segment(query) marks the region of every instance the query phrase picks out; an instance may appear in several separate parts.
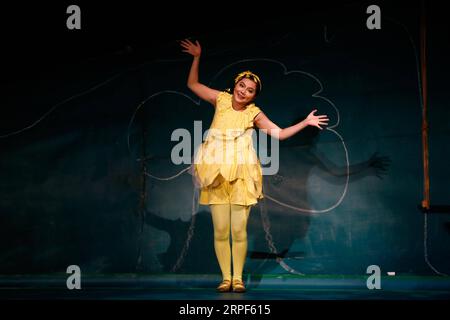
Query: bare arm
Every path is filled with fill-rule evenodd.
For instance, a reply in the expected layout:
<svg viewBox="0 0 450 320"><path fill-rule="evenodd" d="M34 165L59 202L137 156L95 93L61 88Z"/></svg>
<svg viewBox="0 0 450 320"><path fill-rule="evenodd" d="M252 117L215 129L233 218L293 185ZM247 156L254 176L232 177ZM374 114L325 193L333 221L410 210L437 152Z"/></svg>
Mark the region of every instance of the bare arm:
<svg viewBox="0 0 450 320"><path fill-rule="evenodd" d="M317 116L313 114L318 110L315 109L309 114L307 118L296 124L292 126L282 129L274 123L261 111L255 118L254 122L258 128L262 130L267 134L271 135L271 136L280 140L284 140L294 135L306 127L310 125L315 126L322 130L321 125L327 125L329 120L326 115Z"/></svg>
<svg viewBox="0 0 450 320"><path fill-rule="evenodd" d="M192 91L200 98L214 105L215 107L216 100L218 95L220 91L212 89L205 85L199 82L198 76L199 72L199 66L201 51L201 47L198 41L194 44L190 40L186 39L186 40L181 41L181 45L184 49L183 52L187 52L193 56L193 61L190 70L188 78L187 85L191 91Z"/></svg>

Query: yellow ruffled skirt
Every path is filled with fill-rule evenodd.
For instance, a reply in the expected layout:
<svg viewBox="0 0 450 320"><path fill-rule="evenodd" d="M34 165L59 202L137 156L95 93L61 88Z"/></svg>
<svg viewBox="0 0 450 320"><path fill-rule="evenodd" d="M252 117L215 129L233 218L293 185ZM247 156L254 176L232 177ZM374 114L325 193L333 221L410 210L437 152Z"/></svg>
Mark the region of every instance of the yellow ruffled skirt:
<svg viewBox="0 0 450 320"><path fill-rule="evenodd" d="M200 145L194 160L194 174L197 186L200 188L200 194L199 203L204 205L215 204L223 204L227 203L243 205L253 205L263 198L262 191L262 171L260 163L253 146L251 136L247 135L241 135L239 136L210 136L204 143Z"/></svg>

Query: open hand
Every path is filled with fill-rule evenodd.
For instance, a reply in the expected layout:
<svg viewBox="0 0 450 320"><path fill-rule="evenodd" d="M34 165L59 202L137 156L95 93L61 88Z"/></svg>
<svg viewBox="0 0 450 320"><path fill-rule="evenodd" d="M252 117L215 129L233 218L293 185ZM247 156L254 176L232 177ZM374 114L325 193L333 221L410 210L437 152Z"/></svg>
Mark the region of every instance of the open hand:
<svg viewBox="0 0 450 320"><path fill-rule="evenodd" d="M322 130L322 127L319 125L328 125L328 121L329 121L328 117L325 115L315 115L313 114L317 112L317 109L314 109L307 117L305 120L307 124L307 125L314 126L315 126Z"/></svg>
<svg viewBox="0 0 450 320"><path fill-rule="evenodd" d="M182 51L190 54L195 57L199 57L201 54L201 48L200 44L196 39L195 44L188 39L185 39L180 42L181 47L185 49Z"/></svg>
<svg viewBox="0 0 450 320"><path fill-rule="evenodd" d="M379 156L377 151L371 157L368 162L368 167L374 170L376 176L380 179L382 179L382 175L386 175L391 162L390 158L386 156Z"/></svg>

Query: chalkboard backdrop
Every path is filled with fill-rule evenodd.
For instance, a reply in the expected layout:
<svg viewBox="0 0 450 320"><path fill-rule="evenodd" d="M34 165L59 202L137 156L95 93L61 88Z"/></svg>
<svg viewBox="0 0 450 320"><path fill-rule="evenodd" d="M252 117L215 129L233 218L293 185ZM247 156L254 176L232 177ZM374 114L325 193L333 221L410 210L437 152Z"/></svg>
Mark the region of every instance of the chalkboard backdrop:
<svg viewBox="0 0 450 320"><path fill-rule="evenodd" d="M248 228L249 250L244 273L253 275L278 274L365 274L369 265L379 265L381 270L414 275L433 275L450 272L448 213L423 213L418 209L423 193L423 169L421 127L422 115L419 44L419 4L411 2L407 8L381 2L381 29L371 31L366 25L368 3L337 2L330 6L308 5L295 11L287 7L259 14L244 7L242 16L233 4L203 15L198 12L129 9L115 5L103 8L81 6L81 31L65 29L66 10L62 4L45 13L50 18L39 21L39 14L22 13L26 26L17 26L16 35L8 35L3 83L0 147L0 274L44 274L65 273L67 266L76 264L85 272L93 274L133 273L167 273L216 274L220 271L214 255L211 217L207 206L199 206L188 164L173 164L170 153L179 142L170 139L174 129L185 129L194 137L194 121L200 121L203 132L209 128L215 108L199 99L185 86L192 58L181 52L178 40L185 38L199 40L203 48L199 81L219 90L227 89L236 72L251 70L261 77L264 88L255 103L281 128L294 124L314 109L330 117L329 126L322 131L308 128L280 144L280 162L277 174L264 176L264 200L252 209ZM448 158L450 154L447 93L449 29L440 17L439 7L428 8L427 45L431 198L434 204L450 205ZM42 29L30 27L42 21Z"/></svg>

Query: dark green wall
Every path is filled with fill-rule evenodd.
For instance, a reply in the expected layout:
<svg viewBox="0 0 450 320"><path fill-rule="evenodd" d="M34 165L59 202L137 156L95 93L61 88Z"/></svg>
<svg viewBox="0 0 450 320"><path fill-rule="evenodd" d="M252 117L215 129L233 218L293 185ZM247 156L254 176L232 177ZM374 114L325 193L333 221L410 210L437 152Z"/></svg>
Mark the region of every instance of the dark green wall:
<svg viewBox="0 0 450 320"><path fill-rule="evenodd" d="M115 48L94 51L88 55L41 63L35 59L27 62L34 71L7 84L2 109L7 111L0 119L0 274L65 272L67 265L76 264L89 273L150 272L219 273L214 254L211 220L207 206L194 207L196 214L192 220L193 184L188 172L168 181L157 181L144 172L162 177L175 175L187 166L171 164L170 153L175 143L169 139L174 128L185 128L193 132L193 120L203 121L203 130L208 129L214 109L205 103L196 104L185 84L191 59L181 53L175 40L188 36L198 38L202 44L201 81L215 88L225 89L235 73L249 68L260 75L264 87L256 103L279 127L289 126L317 107L320 113L329 115L331 130L307 129L280 144L280 168L278 176L265 176L265 194L301 210L292 210L267 198L252 210L249 226L249 257L245 271L260 274L288 272L270 255L274 248L285 257L285 267L304 274L365 274L367 266L377 264L384 271L413 274L449 273L450 269L448 214L429 213L425 228L424 214L418 210L423 190L419 69L418 4L406 9L382 3L382 30L369 31L365 26L367 3L331 7L313 8L294 14L255 17L257 23L231 23L221 16L185 30L181 27L165 34L150 22L149 36L135 34L127 44L120 37ZM431 194L432 204L450 205L448 158L450 154L448 120L450 114L446 95L448 40L449 35L447 23L439 18L439 8L429 6L428 77ZM36 46L21 54L32 56ZM154 44L150 38L155 33L160 36ZM144 163L135 159L148 157Z"/></svg>

